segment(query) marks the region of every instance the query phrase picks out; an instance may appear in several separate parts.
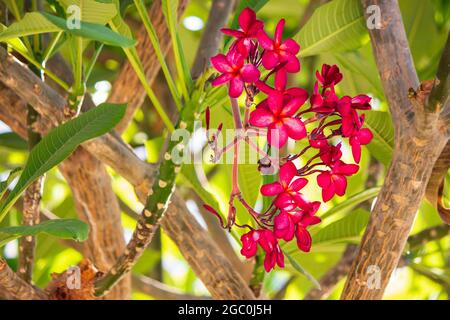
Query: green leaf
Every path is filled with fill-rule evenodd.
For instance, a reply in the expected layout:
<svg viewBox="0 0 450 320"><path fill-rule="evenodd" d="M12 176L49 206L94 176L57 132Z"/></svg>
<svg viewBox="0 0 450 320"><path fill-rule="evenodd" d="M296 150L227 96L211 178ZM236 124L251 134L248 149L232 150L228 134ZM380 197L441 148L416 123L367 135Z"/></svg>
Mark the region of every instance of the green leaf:
<svg viewBox="0 0 450 320"><path fill-rule="evenodd" d="M1 200L5 193L8 187L13 181L15 178L19 176L22 171L22 168L17 168L13 170L12 170L5 181L1 181L0 184L0 200Z"/></svg>
<svg viewBox="0 0 450 320"><path fill-rule="evenodd" d="M323 5L316 10L306 24L300 31L296 37L301 46L300 57L315 55L331 51L336 52L352 50L358 48L370 40L366 28L365 20L362 8L359 0L336 0Z"/></svg>
<svg viewBox="0 0 450 320"><path fill-rule="evenodd" d="M343 211L348 210L360 204L377 196L382 187L375 187L373 188L367 189L359 193L355 194L348 198L344 201L334 206L323 214L321 216L322 220L330 216Z"/></svg>
<svg viewBox="0 0 450 320"><path fill-rule="evenodd" d="M102 25L86 22L81 21L79 29L75 28L68 28L67 25L66 20L59 17L43 12L41 14L49 21L60 28L60 29L70 33L76 36L101 42L106 45L116 46L125 48L132 47L136 44L135 40L123 36Z"/></svg>
<svg viewBox="0 0 450 320"><path fill-rule="evenodd" d="M0 134L0 146L12 149L19 150L28 150L28 143L17 134L13 132L6 132Z"/></svg>
<svg viewBox="0 0 450 320"><path fill-rule="evenodd" d="M380 111L366 111L365 114L366 114L365 121L364 125L372 131L374 137L372 141L367 146L372 156L373 156L384 165L389 166L392 156L394 141L394 129L391 117L389 113Z"/></svg>
<svg viewBox="0 0 450 320"><path fill-rule="evenodd" d="M116 7L114 3L104 1L102 2L94 0L57 0L66 8L72 5L77 5L81 10L81 21L88 22L103 25L107 24L117 13Z"/></svg>
<svg viewBox="0 0 450 320"><path fill-rule="evenodd" d="M358 241L369 220L369 213L365 210L361 209L357 209L357 210L341 219L331 223L320 230L312 236L313 240L313 246L320 244L340 242L353 242Z"/></svg>
<svg viewBox="0 0 450 320"><path fill-rule="evenodd" d="M114 105L105 103L61 125L54 129L37 144L31 151L27 162L17 184L0 207L0 221L2 220L11 207L20 196L23 191L36 179L41 176L64 160L81 144L86 141L104 134L114 128L124 115L126 109L126 105Z"/></svg>
<svg viewBox="0 0 450 320"><path fill-rule="evenodd" d="M244 198L245 198L249 205L254 206L256 202L259 195L259 191L261 184L261 176L258 170L258 165L254 164L240 164L239 169L238 176L239 186Z"/></svg>
<svg viewBox="0 0 450 320"><path fill-rule="evenodd" d="M293 268L300 273L306 277L314 286L320 290L321 288L320 283L306 270L301 266L299 262L290 255L284 252L284 254L288 259Z"/></svg>
<svg viewBox="0 0 450 320"><path fill-rule="evenodd" d="M123 36L102 25L81 21L79 29L75 28L68 28L65 19L43 12L32 12L25 14L22 20L14 23L0 34L0 42L4 42L14 38L37 34L65 31L70 34L88 39L95 40L109 45L123 47L131 47L135 45L135 40L130 39Z"/></svg>
<svg viewBox="0 0 450 320"><path fill-rule="evenodd" d="M85 223L76 219L56 219L52 220L49 220L33 226L16 226L0 228L0 235L3 234L8 235L3 238L0 243L4 244L12 240L25 236L34 236L38 234L46 234L64 239L71 239L77 241L84 241L88 238L89 226Z"/></svg>

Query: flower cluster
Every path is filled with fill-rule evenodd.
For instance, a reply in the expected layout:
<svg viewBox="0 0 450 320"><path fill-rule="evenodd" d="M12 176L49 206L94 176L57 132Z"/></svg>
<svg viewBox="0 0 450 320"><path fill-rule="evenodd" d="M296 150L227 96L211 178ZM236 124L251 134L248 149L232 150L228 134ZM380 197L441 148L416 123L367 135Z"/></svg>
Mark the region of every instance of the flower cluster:
<svg viewBox="0 0 450 320"><path fill-rule="evenodd" d="M301 191L309 183L315 180L322 191L322 201L327 202L336 195L343 196L346 192L347 178L358 171L361 154L361 146L369 143L373 136L369 129L363 127L365 117L357 112L370 109L371 98L365 95L338 97L334 88L344 77L337 66L324 64L316 74L314 92L310 95L302 88L287 88L288 74L300 72L300 62L297 56L301 47L292 39L283 39L284 19L278 21L273 38L266 33L263 22L257 19L255 12L246 7L239 16L239 30L222 29L223 33L236 38L227 54L219 54L211 59L212 66L221 74L212 81L213 86L228 84L228 93L233 103L245 92L250 103L246 103L246 119L242 125L245 130L257 130L266 132L268 146L276 148L284 147L289 137L295 141L307 139L308 145L298 153L281 159L278 181L263 185L260 191L263 196L273 197L272 205L260 214L246 203L240 194L237 181L233 181L233 190L230 199L230 207L227 227L234 225L251 229L241 237L242 245L241 254L248 258L255 256L259 246L265 253L264 267L268 273L276 266L284 267L284 257L279 240L290 241L295 237L299 249L309 253L312 242L308 227L317 224L321 221L316 214L322 202L310 201ZM257 229L247 225L241 226L234 223L235 210L233 203L234 198L238 198L255 220ZM342 159L341 145L345 138L351 147L355 163L345 163ZM249 112L254 95L261 93L265 96L253 111ZM298 157L307 155L308 160L299 169L294 162ZM204 205L210 212L219 215L212 207ZM269 86L269 79L273 76L274 87ZM240 115L235 115L235 119L240 119ZM207 122L209 127L209 109Z"/></svg>

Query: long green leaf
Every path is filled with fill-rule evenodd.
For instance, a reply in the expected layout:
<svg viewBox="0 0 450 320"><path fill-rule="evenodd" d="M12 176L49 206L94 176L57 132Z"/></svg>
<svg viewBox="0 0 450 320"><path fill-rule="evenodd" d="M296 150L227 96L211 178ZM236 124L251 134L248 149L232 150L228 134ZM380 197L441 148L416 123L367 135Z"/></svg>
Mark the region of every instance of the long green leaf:
<svg viewBox="0 0 450 320"><path fill-rule="evenodd" d="M344 201L334 206L323 214L321 216L322 220L330 216L343 211L348 210L360 204L365 201L369 200L377 196L382 187L375 187L373 188L367 189L359 193L353 195Z"/></svg>
<svg viewBox="0 0 450 320"><path fill-rule="evenodd" d="M85 223L76 219L55 219L53 220L49 220L33 226L16 226L0 228L0 235L8 235L0 238L0 242L4 244L12 240L25 236L34 236L38 234L46 234L64 239L71 239L77 241L84 241L88 238L89 226Z"/></svg>
<svg viewBox="0 0 450 320"><path fill-rule="evenodd" d="M135 41L129 38L123 36L102 25L81 21L79 29L75 28L68 28L67 24L65 19L43 12L30 12L25 15L22 20L14 23L1 33L0 34L0 43L14 38L37 34L57 32L65 31L65 32L88 39L95 40L112 46L131 47L135 45Z"/></svg>
<svg viewBox="0 0 450 320"><path fill-rule="evenodd" d="M125 112L126 105L103 104L61 125L54 129L37 144L31 151L27 162L17 184L0 207L0 221L2 220L11 207L28 185L64 160L81 144L86 141L104 134L113 129L123 116Z"/></svg>
<svg viewBox="0 0 450 320"><path fill-rule="evenodd" d="M316 9L312 16L296 37L302 48L299 53L300 57L315 55L331 51L336 52L352 50L358 48L369 41L369 37L366 28L364 14L359 0L335 0Z"/></svg>
<svg viewBox="0 0 450 320"><path fill-rule="evenodd" d="M341 219L334 222L326 226L313 235L313 245L322 245L326 243L345 242L353 242L358 241L362 232L366 226L368 222L369 218L369 213L362 209L357 209L357 210Z"/></svg>
<svg viewBox="0 0 450 320"><path fill-rule="evenodd" d="M28 150L28 143L17 134L13 132L6 132L0 134L0 146L16 150Z"/></svg>
<svg viewBox="0 0 450 320"><path fill-rule="evenodd" d="M385 166L389 166L392 156L394 141L394 129L391 117L389 113L380 111L366 111L365 126L371 130L374 137L370 144L366 145L372 155Z"/></svg>
<svg viewBox="0 0 450 320"><path fill-rule="evenodd" d="M117 13L116 7L113 3L104 1L102 2L94 0L58 0L65 8L74 5L80 8L81 12L81 21L88 22L103 25L107 24Z"/></svg>
<svg viewBox="0 0 450 320"><path fill-rule="evenodd" d="M300 273L306 277L316 288L321 289L320 283L306 270L301 266L299 262L290 255L286 253L284 253L284 254L288 259L293 268Z"/></svg>

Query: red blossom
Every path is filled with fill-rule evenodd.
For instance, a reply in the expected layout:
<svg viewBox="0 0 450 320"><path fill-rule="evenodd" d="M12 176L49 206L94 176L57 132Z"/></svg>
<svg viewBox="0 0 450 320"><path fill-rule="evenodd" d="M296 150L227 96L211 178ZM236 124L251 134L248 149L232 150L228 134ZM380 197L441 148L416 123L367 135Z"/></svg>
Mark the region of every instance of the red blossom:
<svg viewBox="0 0 450 320"><path fill-rule="evenodd" d="M361 145L366 145L370 143L373 137L373 135L369 128L363 128L360 130L352 136L350 137L349 142L352 148L352 154L354 159L356 163L360 163L361 153Z"/></svg>
<svg viewBox="0 0 450 320"><path fill-rule="evenodd" d="M358 165L352 164L347 164L340 160L337 161L331 166L330 171L326 171L321 173L317 176L317 181L318 185L322 188L322 197L324 202L328 201L336 194L339 196L343 196L345 193L347 185L346 177L352 175L357 172L359 168Z"/></svg>
<svg viewBox="0 0 450 320"><path fill-rule="evenodd" d="M327 64L323 64L322 67L321 72L320 74L317 70L316 72L316 76L318 80L322 85L325 88L329 87L333 85L336 85L341 81L343 77L342 73L340 73L339 68L335 65L331 66Z"/></svg>
<svg viewBox="0 0 450 320"><path fill-rule="evenodd" d="M293 73L300 71L300 62L296 56L300 49L300 46L292 39L287 39L283 42L282 35L285 23L285 19L281 19L278 23L276 27L274 38L273 41L264 30L259 31L257 38L260 44L265 50L262 59L263 66L267 69L273 69L281 63L285 63L283 68L286 72Z"/></svg>
<svg viewBox="0 0 450 320"><path fill-rule="evenodd" d="M314 93L311 97L310 100L312 111L319 113L331 113L335 111L338 104L339 99L335 93L333 85L326 91L321 95L318 88L318 84L316 81L314 89Z"/></svg>
<svg viewBox="0 0 450 320"><path fill-rule="evenodd" d="M261 20L256 20L256 13L251 9L247 7L241 13L238 18L238 22L241 29L240 30L236 30L225 28L220 29L224 34L238 38L237 39L233 46L242 54L247 57L252 49L253 43L252 39L256 38L259 31L263 28L264 24Z"/></svg>
<svg viewBox="0 0 450 320"><path fill-rule="evenodd" d="M244 89L244 82L253 83L259 80L260 72L253 64L244 64L245 60L243 55L236 51L232 50L227 55L219 54L211 58L211 63L222 75L213 80L212 85L217 86L229 82L229 93L230 97L236 98L240 96Z"/></svg>
<svg viewBox="0 0 450 320"><path fill-rule="evenodd" d="M288 161L280 168L279 175L279 182L275 182L263 185L260 191L265 196L276 196L273 204L277 207L284 210L292 210L305 203L299 192L308 182L308 179L302 178L294 179L297 174L297 169L292 161Z"/></svg>

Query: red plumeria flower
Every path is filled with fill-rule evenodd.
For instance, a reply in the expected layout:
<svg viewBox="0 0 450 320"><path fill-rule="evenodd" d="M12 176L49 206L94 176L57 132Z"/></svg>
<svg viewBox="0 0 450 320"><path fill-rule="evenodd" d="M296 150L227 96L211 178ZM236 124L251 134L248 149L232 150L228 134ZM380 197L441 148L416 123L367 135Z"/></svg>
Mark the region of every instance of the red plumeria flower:
<svg viewBox="0 0 450 320"><path fill-rule="evenodd" d="M268 128L267 136L269 144L277 148L280 148L285 145L289 137L295 140L299 140L306 137L307 133L303 121L293 116L297 112L304 102L304 98L290 98L285 96L281 104L274 100L268 100L268 103L264 105L259 105L250 115L249 121L250 125L261 128Z"/></svg>
<svg viewBox="0 0 450 320"><path fill-rule="evenodd" d="M324 202L328 201L336 194L339 196L343 196L345 193L347 185L346 177L352 175L358 171L359 166L354 164L346 164L340 160L334 163L331 167L331 170L320 173L317 177L317 181L318 185L322 188L322 197Z"/></svg>
<svg viewBox="0 0 450 320"><path fill-rule="evenodd" d="M270 70L275 68L281 63L286 63L282 69L290 73L294 73L300 71L300 62L296 56L300 49L300 46L292 39L287 39L283 42L282 34L286 20L282 19L277 24L275 32L274 39L270 39L266 32L262 30L258 33L257 37L260 45L265 49L262 59L262 63L265 68Z"/></svg>
<svg viewBox="0 0 450 320"><path fill-rule="evenodd" d="M274 89L262 81L257 81L255 84L260 91L266 94L268 98L263 100L259 105L263 106L267 104L269 100L273 100L271 103L281 104L285 97L292 98L299 98L303 100L301 104L303 105L306 100L308 99L308 95L307 91L301 88L292 88L286 89L287 79L286 73L279 72L275 74Z"/></svg>
<svg viewBox="0 0 450 320"><path fill-rule="evenodd" d="M258 32L262 29L264 24L263 21L256 19L256 13L251 9L247 7L243 10L239 16L238 21L241 30L235 30L226 28L222 28L221 31L225 34L231 36L238 38L237 39L233 46L237 48L238 51L246 57L248 56L252 48L253 44L252 38L256 38Z"/></svg>
<svg viewBox="0 0 450 320"><path fill-rule="evenodd" d="M349 142L352 148L352 151L353 157L356 163L360 163L361 153L361 145L366 145L370 143L373 137L373 135L370 129L366 128L362 128L362 129L357 132L357 133L350 137Z"/></svg>
<svg viewBox="0 0 450 320"><path fill-rule="evenodd" d="M326 165L331 166L337 161L341 159L342 155L341 148L341 143L340 143L335 146L331 145L328 145L328 144L320 149L320 157L321 159Z"/></svg>
<svg viewBox="0 0 450 320"><path fill-rule="evenodd" d="M302 178L294 179L297 173L297 169L292 161L288 161L280 168L279 175L279 182L275 182L263 185L260 190L264 196L276 196L273 204L277 207L284 210L292 210L301 205L304 204L304 199L300 197L299 191L308 183L308 179Z"/></svg>
<svg viewBox="0 0 450 320"><path fill-rule="evenodd" d="M272 231L265 229L261 230L252 230L240 237L242 244L241 254L247 258L250 258L256 255L257 250L258 243L266 254L264 265L266 271L268 272L275 267L276 263L277 265L282 268L284 267L284 257L280 248L277 240Z"/></svg>
<svg viewBox="0 0 450 320"><path fill-rule="evenodd" d="M309 252L312 244L312 239L307 227L320 223L321 219L319 217L302 212L299 217L299 219L296 223L296 230L295 235L297 239L297 245L299 249L305 252Z"/></svg>
<svg viewBox="0 0 450 320"><path fill-rule="evenodd" d="M335 65L331 66L327 64L323 64L322 67L321 72L320 74L317 70L316 72L316 76L318 80L324 88L331 87L329 86L336 85L341 81L343 77L342 73L340 73L339 68Z"/></svg>
<svg viewBox="0 0 450 320"><path fill-rule="evenodd" d="M289 241L293 239L295 232L295 227L296 215L300 215L300 211L289 212L282 210L274 219L274 233L277 238L282 239L286 241Z"/></svg>
<svg viewBox="0 0 450 320"><path fill-rule="evenodd" d="M371 103L372 98L366 95L359 95L352 98L348 96L341 97L340 104L344 104L348 107L359 110L370 110L371 108L370 101Z"/></svg>
<svg viewBox="0 0 450 320"><path fill-rule="evenodd" d="M242 93L244 89L244 82L249 83L254 83L259 79L260 71L252 64L244 64L245 60L244 56L235 50L231 50L227 55L219 54L211 58L211 63L222 74L211 82L213 86L217 86L229 82L229 93L230 97L235 98L239 97Z"/></svg>
<svg viewBox="0 0 450 320"><path fill-rule="evenodd" d="M312 111L319 113L331 113L335 111L338 105L339 99L335 93L333 85L326 91L322 94L320 94L317 81L314 87L314 94L311 96L310 101Z"/></svg>

